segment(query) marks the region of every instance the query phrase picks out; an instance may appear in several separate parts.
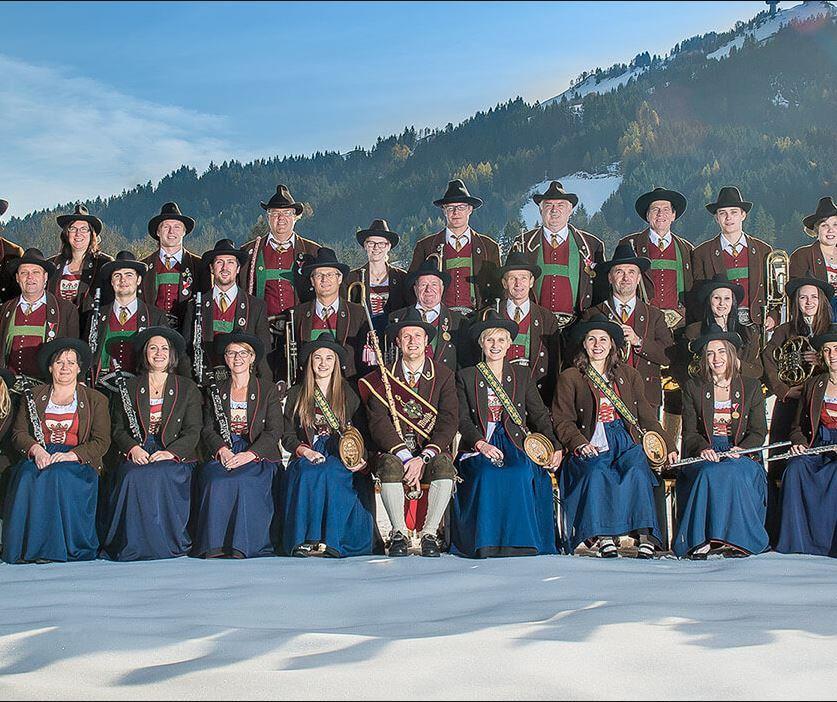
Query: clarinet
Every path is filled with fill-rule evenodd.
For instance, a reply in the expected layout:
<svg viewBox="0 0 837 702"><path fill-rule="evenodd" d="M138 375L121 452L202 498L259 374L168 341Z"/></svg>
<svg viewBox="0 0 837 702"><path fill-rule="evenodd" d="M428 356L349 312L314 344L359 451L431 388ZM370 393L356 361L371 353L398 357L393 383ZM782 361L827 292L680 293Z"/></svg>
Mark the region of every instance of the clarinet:
<svg viewBox="0 0 837 702"><path fill-rule="evenodd" d="M199 289L195 295L194 299L195 311L195 317L193 335L193 371L198 385L203 386L204 364L204 352L202 344L202 293Z"/></svg>
<svg viewBox="0 0 837 702"><path fill-rule="evenodd" d="M218 424L221 435L225 442L228 448L232 448L233 441L230 426L226 415L224 411L215 373L210 371L210 380L208 389L212 405L213 413Z"/></svg>
<svg viewBox="0 0 837 702"><path fill-rule="evenodd" d="M38 414L31 385L28 380L24 380L22 391L26 401L27 409L30 421L32 425L34 436L37 442L42 448L46 449L46 443L42 425Z"/></svg>
<svg viewBox="0 0 837 702"><path fill-rule="evenodd" d="M90 348L92 356L95 356L98 346L99 317L101 305L101 286L96 288L94 296L94 300L92 310L92 314L88 338L88 344Z"/></svg>
<svg viewBox="0 0 837 702"><path fill-rule="evenodd" d="M118 388L123 408L128 421L130 431L135 440L142 443L142 432L139 425L138 419L128 392L126 378L122 371L118 361L114 358L115 372L115 382Z"/></svg>

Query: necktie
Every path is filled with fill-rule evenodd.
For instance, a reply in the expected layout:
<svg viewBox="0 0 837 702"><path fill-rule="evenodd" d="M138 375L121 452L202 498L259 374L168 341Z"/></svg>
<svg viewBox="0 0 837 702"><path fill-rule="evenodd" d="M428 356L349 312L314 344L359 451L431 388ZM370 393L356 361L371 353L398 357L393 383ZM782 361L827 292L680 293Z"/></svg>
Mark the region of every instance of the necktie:
<svg viewBox="0 0 837 702"><path fill-rule="evenodd" d="M118 319L121 326L124 326L128 319L128 309L121 305Z"/></svg>
<svg viewBox="0 0 837 702"><path fill-rule="evenodd" d="M557 236L555 233L551 233L551 244L552 248L557 248L559 245L559 241Z"/></svg>
<svg viewBox="0 0 837 702"><path fill-rule="evenodd" d="M226 312L228 308L229 304L225 293L220 293L219 306L220 310L222 314Z"/></svg>
<svg viewBox="0 0 837 702"><path fill-rule="evenodd" d="M332 306L328 306L323 309L322 318L325 322L333 313L333 309Z"/></svg>
<svg viewBox="0 0 837 702"><path fill-rule="evenodd" d="M428 314L427 310L421 309L419 310L421 317L422 321L426 323L429 323Z"/></svg>
<svg viewBox="0 0 837 702"><path fill-rule="evenodd" d="M173 268L175 257L166 255L165 258L165 262L166 268L167 270L171 270Z"/></svg>
<svg viewBox="0 0 837 702"><path fill-rule="evenodd" d="M522 310L519 306L515 307L514 319L515 323L520 323L523 317Z"/></svg>
<svg viewBox="0 0 837 702"><path fill-rule="evenodd" d="M410 387L415 388L418 383L418 372L408 371L409 379L409 383Z"/></svg>
<svg viewBox="0 0 837 702"><path fill-rule="evenodd" d="M291 243L292 242L288 241L286 242L278 243L277 250L283 253L291 248Z"/></svg>
<svg viewBox="0 0 837 702"><path fill-rule="evenodd" d="M33 308L32 304L28 303L29 302L24 302L23 305L23 312L25 316L27 316L31 314Z"/></svg>
<svg viewBox="0 0 837 702"><path fill-rule="evenodd" d="M621 320L623 324L627 324L630 316L629 311L629 307L627 303L623 303L621 307Z"/></svg>
<svg viewBox="0 0 837 702"><path fill-rule="evenodd" d="M463 236L459 235L455 235L455 240L454 247L457 252L458 252L462 249L463 243L462 239L464 238Z"/></svg>

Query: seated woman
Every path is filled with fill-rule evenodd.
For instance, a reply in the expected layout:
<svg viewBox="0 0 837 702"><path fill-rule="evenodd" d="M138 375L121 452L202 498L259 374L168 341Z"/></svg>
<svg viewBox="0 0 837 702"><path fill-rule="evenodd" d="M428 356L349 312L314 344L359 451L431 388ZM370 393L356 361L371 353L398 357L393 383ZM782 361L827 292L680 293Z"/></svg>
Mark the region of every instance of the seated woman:
<svg viewBox="0 0 837 702"><path fill-rule="evenodd" d="M345 350L329 332L304 345L300 352L301 380L290 389L285 405L283 446L293 457L288 466L282 488L282 549L284 553L305 558L323 543L326 556L337 557L365 555L383 552L374 516L374 491L366 466L366 457L357 465L350 468L341 460L338 450L340 434L348 424L365 432L364 412L358 396L340 370L346 359Z"/></svg>
<svg viewBox="0 0 837 702"><path fill-rule="evenodd" d="M12 446L25 457L11 469L4 508L3 529L3 560L10 563L88 560L95 559L99 548L95 519L102 459L110 444L110 422L107 398L77 381L88 371L91 354L86 344L75 338L59 338L43 345L38 351L37 360L43 376L51 378L51 382L33 387L31 396L17 410L12 436Z"/></svg>
<svg viewBox="0 0 837 702"><path fill-rule="evenodd" d="M814 337L811 344L820 354L826 371L811 378L805 383L790 439L794 443L790 451L797 456L789 459L784 473L782 485L782 512L779 539L776 550L785 553L802 553L837 557L837 449L812 455L800 455L810 447L837 445L837 325L832 325L828 332Z"/></svg>
<svg viewBox="0 0 837 702"><path fill-rule="evenodd" d="M738 334L743 342L740 360L742 375L760 380L763 373L763 369L759 352L761 347L758 328L754 325L744 326L739 321L738 307L744 297L743 287L726 279L724 275L717 275L712 279L704 282L697 291L697 299L702 320L685 326L681 339L681 346L677 351L677 358L675 362L675 371L683 388L689 377L688 366L695 361L695 352L690 347L692 343L715 326L726 332Z"/></svg>
<svg viewBox="0 0 837 702"><path fill-rule="evenodd" d="M557 443L548 413L535 383L531 382L529 369L508 363L506 355L519 328L516 323L489 310L482 321L473 324L468 331L481 347L485 362L457 372L461 439L457 466L462 482L455 493L451 515L451 552L462 556L479 558L501 556L552 554L557 553L552 484L547 468L558 469L563 454L554 448ZM549 464L543 468L533 462L523 450L524 435L529 428L544 435L550 442Z"/></svg>
<svg viewBox="0 0 837 702"><path fill-rule="evenodd" d="M615 538L630 533L639 539L637 558L652 558L661 540L653 492L658 481L651 469L641 444L642 434L648 431L658 432L669 448L674 443L663 431L651 406L646 399L643 379L635 369L619 360L624 340L622 327L599 316L575 326L575 345L582 344L574 359L574 365L559 375L553 400L552 414L556 437L568 453L562 465L559 483L562 499L567 547L570 554L583 542L598 543L598 556L606 558L617 557L618 551ZM668 461L676 460L677 453L667 448Z"/></svg>
<svg viewBox="0 0 837 702"><path fill-rule="evenodd" d="M718 551L728 557L739 557L762 552L769 546L765 527L766 505L766 473L761 463L746 456L733 456L720 459L718 453L737 448L753 448L763 445L767 432L763 394L760 381L745 376L741 373L738 352L742 343L739 335L721 331L717 327L693 343L694 350L700 354L700 377L689 379L683 391L683 457L702 457L703 461L679 467L677 474L677 510L679 523L673 546L676 556L704 560L711 551Z"/></svg>
<svg viewBox="0 0 837 702"><path fill-rule="evenodd" d="M193 513L194 539L191 555L201 557L248 558L275 555L273 534L275 509L274 485L281 462L279 443L282 432L281 403L276 385L256 375L254 368L265 355L264 343L255 335L238 332L217 335L214 340L215 354L223 359L231 375L214 390L211 385L205 400L202 437L207 456L213 457L197 470Z"/></svg>
<svg viewBox="0 0 837 702"><path fill-rule="evenodd" d="M176 370L179 360L185 352L186 342L179 333L167 327L151 327L133 337L138 360L139 375L126 381L126 395L118 394L113 398L111 414L114 448L123 459L109 477L104 510L103 556L115 560L145 560L186 556L192 544L187 530L190 514L192 475L198 459L197 449L202 427L200 391L191 380L177 375Z"/></svg>

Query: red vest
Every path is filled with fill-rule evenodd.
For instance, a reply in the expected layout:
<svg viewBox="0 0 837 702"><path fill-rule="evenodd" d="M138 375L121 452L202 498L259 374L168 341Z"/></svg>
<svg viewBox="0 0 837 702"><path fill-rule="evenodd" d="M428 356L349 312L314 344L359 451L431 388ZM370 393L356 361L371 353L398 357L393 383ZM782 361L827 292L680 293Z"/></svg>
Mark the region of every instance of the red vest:
<svg viewBox="0 0 837 702"><path fill-rule="evenodd" d="M315 308L312 317L311 338L304 341L309 341L315 339L324 331L331 331L336 336L337 322L338 316L336 311L332 312L325 320L317 313Z"/></svg>
<svg viewBox="0 0 837 702"><path fill-rule="evenodd" d="M37 377L41 374L37 361L37 351L44 342L44 337L33 335L16 335L11 341L6 365L9 369L17 374L21 373L29 376ZM24 315L21 306L16 306L14 321L15 326L25 326L46 327L47 305L43 303L29 315Z"/></svg>
<svg viewBox="0 0 837 702"><path fill-rule="evenodd" d="M157 289L157 297L154 305L167 313L171 312L178 299L180 284L165 283L159 285ZM167 273L181 272L181 265L175 261L172 269L168 270L163 262L158 256L155 260L155 273L159 275Z"/></svg>
<svg viewBox="0 0 837 702"><path fill-rule="evenodd" d="M511 361L521 358L527 358L525 344L512 344L507 353L507 360ZM518 324L518 335L529 335L531 327L531 306L530 312L525 315ZM513 320L513 317L509 315L508 308L504 305L503 314L508 319Z"/></svg>
<svg viewBox="0 0 837 702"><path fill-rule="evenodd" d="M451 281L445 291L444 304L450 307L461 307L474 308L474 302L471 296L471 282L468 278L473 277L472 242L468 242L458 253L449 243L445 244L443 256L445 260L465 258L471 259L471 265L451 268L445 268L451 276Z"/></svg>
<svg viewBox="0 0 837 702"><path fill-rule="evenodd" d="M119 362L121 368L127 372L136 373L135 353L132 338L122 338L106 339L108 355ZM108 317L109 332L113 333L128 332L136 333L138 329L138 314L134 313L126 321L124 326L119 323L118 317L115 308ZM119 307L115 303L114 307Z"/></svg>
<svg viewBox="0 0 837 702"><path fill-rule="evenodd" d="M569 277L561 275L543 275L539 304L554 312L573 313L575 305ZM569 237L561 244L557 248L553 248L550 242L542 234L541 241L542 252L545 264L563 265L567 266L569 262Z"/></svg>
<svg viewBox="0 0 837 702"><path fill-rule="evenodd" d="M679 305L679 299L677 287L677 270L651 268L650 273L654 289L654 295L648 303L661 309L677 309ZM649 255L652 260L658 260L677 261L677 245L673 238L663 253L657 246L649 241Z"/></svg>
<svg viewBox="0 0 837 702"><path fill-rule="evenodd" d="M729 271L736 269L747 269L747 274L741 277L730 278L730 280L742 286L744 290L744 297L739 307L749 307L749 262L748 249L745 245L739 252L735 258L725 251L722 252L724 263L724 270Z"/></svg>
<svg viewBox="0 0 837 702"><path fill-rule="evenodd" d="M279 314L296 305L296 298L294 288L290 281L282 279L276 280L268 280L265 283L264 297L267 308L267 315L272 316ZM271 270L292 270L294 265L294 249L290 248L282 253L274 249L269 243L265 243L262 252L265 268Z"/></svg>

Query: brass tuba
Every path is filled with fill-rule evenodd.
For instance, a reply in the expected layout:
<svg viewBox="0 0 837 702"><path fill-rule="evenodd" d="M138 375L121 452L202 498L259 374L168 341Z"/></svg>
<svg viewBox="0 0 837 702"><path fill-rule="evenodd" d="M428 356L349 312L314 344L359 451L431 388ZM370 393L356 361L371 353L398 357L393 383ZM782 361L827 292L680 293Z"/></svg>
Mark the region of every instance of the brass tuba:
<svg viewBox="0 0 837 702"><path fill-rule="evenodd" d="M764 323L771 312L778 309L780 314L779 325L788 321L788 303L785 291L789 276L789 255L785 250L775 249L768 254L765 260L766 270L765 278L766 284L766 296L762 318L763 329L762 336L762 348L769 341L770 333L766 330Z"/></svg>
<svg viewBox="0 0 837 702"><path fill-rule="evenodd" d="M810 378L817 364L806 363L803 358L803 353L814 350L808 338L803 336L794 336L789 338L778 348L773 350L773 357L777 364L777 374L780 381L791 387L795 387L801 385Z"/></svg>

